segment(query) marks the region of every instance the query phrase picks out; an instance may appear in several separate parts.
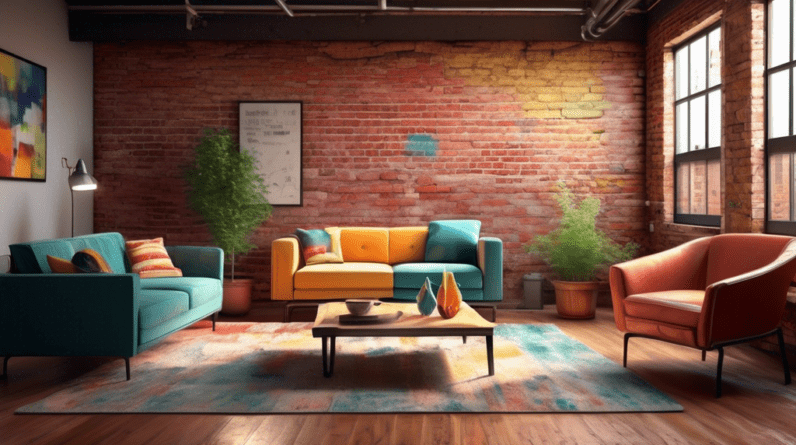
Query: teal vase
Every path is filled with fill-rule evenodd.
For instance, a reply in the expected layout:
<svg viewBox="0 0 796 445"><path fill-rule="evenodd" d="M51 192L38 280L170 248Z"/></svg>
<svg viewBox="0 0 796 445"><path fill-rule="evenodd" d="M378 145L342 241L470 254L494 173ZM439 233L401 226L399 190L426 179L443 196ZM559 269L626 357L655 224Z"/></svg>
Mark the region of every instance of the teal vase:
<svg viewBox="0 0 796 445"><path fill-rule="evenodd" d="M421 314L425 316L431 315L437 306L437 301L433 292L431 283L429 278L427 277L419 292L416 296L418 308Z"/></svg>

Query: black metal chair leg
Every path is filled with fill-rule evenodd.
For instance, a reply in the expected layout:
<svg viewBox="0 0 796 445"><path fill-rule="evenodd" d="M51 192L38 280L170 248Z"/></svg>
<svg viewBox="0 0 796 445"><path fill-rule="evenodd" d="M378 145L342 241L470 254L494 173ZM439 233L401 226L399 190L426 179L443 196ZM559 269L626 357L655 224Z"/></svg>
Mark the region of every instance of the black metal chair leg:
<svg viewBox="0 0 796 445"><path fill-rule="evenodd" d="M783 332L781 328L777 328L777 334L781 356L784 371L785 379L785 385L791 384L791 374L787 358L784 339Z"/></svg>
<svg viewBox="0 0 796 445"><path fill-rule="evenodd" d="M623 367L627 368L627 361L628 343L629 339L632 335L630 333L626 333L624 336L624 344L623 363Z"/></svg>
<svg viewBox="0 0 796 445"><path fill-rule="evenodd" d="M718 347L718 361L716 379L716 398L721 398L721 377L724 354L723 347Z"/></svg>
<svg viewBox="0 0 796 445"><path fill-rule="evenodd" d="M0 379L4 380L7 379L8 374L7 369L7 364L11 356L5 356L3 362L3 373L1 377L0 375Z"/></svg>
<svg viewBox="0 0 796 445"><path fill-rule="evenodd" d="M123 357L124 361L125 359L126 375L126 380L128 380L128 382L131 378L130 373L130 364L129 357Z"/></svg>

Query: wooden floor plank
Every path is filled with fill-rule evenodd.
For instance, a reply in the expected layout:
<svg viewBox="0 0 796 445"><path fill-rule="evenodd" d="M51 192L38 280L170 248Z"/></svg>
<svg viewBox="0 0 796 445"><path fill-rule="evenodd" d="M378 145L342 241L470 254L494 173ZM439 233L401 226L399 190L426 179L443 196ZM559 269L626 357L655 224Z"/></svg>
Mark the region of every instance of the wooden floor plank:
<svg viewBox="0 0 796 445"><path fill-rule="evenodd" d="M786 385L778 357L744 345L727 348L724 369L724 396L717 400L713 394L717 355L713 352L704 363L698 351L647 339L631 339L628 369L680 403L685 409L683 413L543 414L312 414L226 416L222 415L16 415L13 411L69 386L76 379L110 361L102 358L13 358L9 363L9 379L0 382L0 444L96 443L117 445L149 443L190 444L387 444L404 445L458 443L475 444L682 444L705 443L725 444L748 443L783 444L796 443L796 428L792 427L796 412L796 385ZM622 334L616 329L610 309L599 308L595 320L565 320L557 317L553 305L539 311L499 310L497 322L502 323L554 323L563 331L616 363L622 361ZM220 321L282 321L284 307L272 303L257 306L245 317L222 317Z"/></svg>

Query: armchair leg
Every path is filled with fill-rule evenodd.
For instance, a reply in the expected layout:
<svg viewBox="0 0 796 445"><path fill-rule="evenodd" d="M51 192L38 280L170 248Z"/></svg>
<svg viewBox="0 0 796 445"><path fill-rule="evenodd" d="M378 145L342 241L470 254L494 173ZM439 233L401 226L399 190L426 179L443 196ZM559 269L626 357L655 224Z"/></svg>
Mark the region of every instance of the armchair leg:
<svg viewBox="0 0 796 445"><path fill-rule="evenodd" d="M777 334L781 356L784 371L785 379L785 385L791 384L791 375L789 365L787 359L784 338L782 328L777 328Z"/></svg>
<svg viewBox="0 0 796 445"><path fill-rule="evenodd" d="M706 352L707 352L706 350L702 350L702 360L703 362L706 361Z"/></svg>
<svg viewBox="0 0 796 445"><path fill-rule="evenodd" d="M716 398L721 398L721 377L724 354L724 350L723 347L718 347L718 361L716 379Z"/></svg>
<svg viewBox="0 0 796 445"><path fill-rule="evenodd" d="M5 356L3 362L3 373L1 377L0 375L0 379L3 380L7 379L8 375L7 368L7 364L11 356Z"/></svg>
<svg viewBox="0 0 796 445"><path fill-rule="evenodd" d="M215 331L216 329L216 324L218 312L214 312L212 315L212 331Z"/></svg>
<svg viewBox="0 0 796 445"><path fill-rule="evenodd" d="M126 379L128 382L131 378L130 373L130 364L129 357L123 357L124 361L125 359L126 375Z"/></svg>
<svg viewBox="0 0 796 445"><path fill-rule="evenodd" d="M627 361L628 343L629 339L634 335L627 333L624 336L624 342L623 363L623 367L627 368Z"/></svg>

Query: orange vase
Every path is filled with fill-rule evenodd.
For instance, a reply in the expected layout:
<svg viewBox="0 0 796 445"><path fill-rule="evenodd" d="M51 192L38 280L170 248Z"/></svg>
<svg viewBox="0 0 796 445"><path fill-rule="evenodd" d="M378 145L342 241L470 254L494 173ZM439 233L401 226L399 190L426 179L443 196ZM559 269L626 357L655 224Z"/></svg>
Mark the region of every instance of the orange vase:
<svg viewBox="0 0 796 445"><path fill-rule="evenodd" d="M443 279L437 294L437 300L438 310L441 316L445 319L453 318L459 311L462 300L462 295L455 281L453 273L447 271L443 273Z"/></svg>

